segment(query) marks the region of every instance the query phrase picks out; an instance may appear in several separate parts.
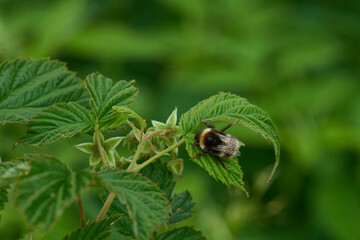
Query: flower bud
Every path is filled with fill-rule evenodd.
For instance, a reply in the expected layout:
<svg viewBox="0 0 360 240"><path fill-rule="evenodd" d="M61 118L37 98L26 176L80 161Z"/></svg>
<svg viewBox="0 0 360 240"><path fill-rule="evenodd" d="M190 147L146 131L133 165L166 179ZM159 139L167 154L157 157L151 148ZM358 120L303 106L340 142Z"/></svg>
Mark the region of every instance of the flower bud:
<svg viewBox="0 0 360 240"><path fill-rule="evenodd" d="M179 176L181 176L183 171L183 159L174 159L176 160L172 160L167 163L167 166L168 170L175 174Z"/></svg>

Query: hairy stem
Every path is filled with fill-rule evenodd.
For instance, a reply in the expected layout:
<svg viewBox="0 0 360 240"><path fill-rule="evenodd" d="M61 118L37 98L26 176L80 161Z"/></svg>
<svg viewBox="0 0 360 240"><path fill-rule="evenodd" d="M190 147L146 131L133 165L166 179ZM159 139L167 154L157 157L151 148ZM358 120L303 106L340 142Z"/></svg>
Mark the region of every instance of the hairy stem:
<svg viewBox="0 0 360 240"><path fill-rule="evenodd" d="M128 119L126 122L133 130L138 132L138 134L140 130L136 128L134 124L132 124Z"/></svg>
<svg viewBox="0 0 360 240"><path fill-rule="evenodd" d="M107 199L102 208L96 220L97 221L103 220L101 219L103 218L110 207L116 195L116 193L114 192L110 192L110 194L109 194Z"/></svg>
<svg viewBox="0 0 360 240"><path fill-rule="evenodd" d="M184 138L180 140L180 141L173 145L169 147L152 157L141 164L137 166L132 169L133 172L137 172L138 171L152 162L158 158L162 156L166 153L170 151L184 143Z"/></svg>
<svg viewBox="0 0 360 240"><path fill-rule="evenodd" d="M157 134L160 133L164 132L165 134L166 130L157 130L152 132L151 132L144 135L144 140L143 138L144 141Z"/></svg>
<svg viewBox="0 0 360 240"><path fill-rule="evenodd" d="M102 150L102 148L100 136L100 132L98 128L98 125L96 125L95 128L95 136L97 145L101 160L104 166L106 166L106 158Z"/></svg>
<svg viewBox="0 0 360 240"><path fill-rule="evenodd" d="M172 149L171 154L173 160L175 160L176 159L176 155L174 149ZM169 139L165 136L163 136L163 137L169 146L170 144L171 146L171 143Z"/></svg>
<svg viewBox="0 0 360 240"><path fill-rule="evenodd" d="M111 192L108 197L101 210L96 220L99 221L104 217L106 213L114 199L116 195L115 192ZM102 149L101 141L100 136L100 132L97 125L95 127L95 133L96 141L100 157L104 166L106 166L106 157L103 152Z"/></svg>
<svg viewBox="0 0 360 240"><path fill-rule="evenodd" d="M81 194L80 192L77 197L77 204L78 204L80 219L82 229L83 228L85 227L85 222L86 222L85 218L85 214L83 208Z"/></svg>
<svg viewBox="0 0 360 240"><path fill-rule="evenodd" d="M141 127L140 132L140 137L138 146L135 154L128 168L127 167L127 171L131 171L135 165L137 160L138 160L139 156L140 155L143 141L143 127ZM136 129L134 125L131 122L127 121L130 126L134 129Z"/></svg>

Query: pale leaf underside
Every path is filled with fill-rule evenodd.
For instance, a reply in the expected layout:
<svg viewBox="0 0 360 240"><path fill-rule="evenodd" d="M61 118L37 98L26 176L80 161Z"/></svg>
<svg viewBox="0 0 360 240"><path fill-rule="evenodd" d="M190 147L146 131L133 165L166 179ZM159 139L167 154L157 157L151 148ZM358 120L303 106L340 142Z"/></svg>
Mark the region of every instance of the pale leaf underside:
<svg viewBox="0 0 360 240"><path fill-rule="evenodd" d="M14 160L0 163L0 186L6 186L10 184L14 183L22 176L28 173L28 172L30 168L27 162L27 161L31 160L30 159L29 155L27 155L23 158Z"/></svg>

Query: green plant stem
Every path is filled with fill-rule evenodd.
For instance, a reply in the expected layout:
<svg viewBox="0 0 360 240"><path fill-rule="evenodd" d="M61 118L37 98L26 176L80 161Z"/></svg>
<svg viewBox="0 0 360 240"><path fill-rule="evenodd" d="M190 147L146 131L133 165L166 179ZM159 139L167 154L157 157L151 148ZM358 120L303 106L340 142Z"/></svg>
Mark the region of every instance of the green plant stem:
<svg viewBox="0 0 360 240"><path fill-rule="evenodd" d="M103 218L110 207L115 197L116 197L116 193L114 192L110 192L110 194L109 194L107 199L102 208L96 220L97 221L103 220L101 219Z"/></svg>
<svg viewBox="0 0 360 240"><path fill-rule="evenodd" d="M95 128L95 136L98 149L100 156L101 159L104 166L106 166L106 156L105 158L104 154L102 150L102 147L100 137L100 132L98 128L98 125L96 125Z"/></svg>
<svg viewBox="0 0 360 240"><path fill-rule="evenodd" d="M85 214L83 208L81 194L80 192L77 197L77 204L78 204L80 219L82 229L83 228L85 227Z"/></svg>
<svg viewBox="0 0 360 240"><path fill-rule="evenodd" d="M140 130L135 127L128 119L126 122L134 131L135 131L139 132ZM140 132L140 134L141 134L141 133Z"/></svg>
<svg viewBox="0 0 360 240"><path fill-rule="evenodd" d="M99 214L96 220L96 221L100 221L105 215L112 203L116 195L115 192L110 192L110 193ZM100 132L97 125L96 124L95 130L96 144L97 142L98 149L103 165L106 166L106 158L102 150L102 148L100 136Z"/></svg>
<svg viewBox="0 0 360 240"><path fill-rule="evenodd" d="M131 171L135 165L138 159L141 152L142 145L143 141L143 127L141 127L140 134L139 144L138 145L137 150L128 168L127 167L127 171ZM131 122L127 121L130 126L132 125L132 128L135 128L135 126L133 126Z"/></svg>
<svg viewBox="0 0 360 240"><path fill-rule="evenodd" d="M137 172L138 171L152 162L166 153L170 151L184 143L184 138L180 140L180 141L173 145L169 147L152 157L141 164L137 166L132 169L133 172Z"/></svg>
<svg viewBox="0 0 360 240"><path fill-rule="evenodd" d="M161 133L164 132L165 134L166 130L157 130L152 132L151 132L144 135L144 141L157 134L157 133Z"/></svg>
<svg viewBox="0 0 360 240"><path fill-rule="evenodd" d="M171 152L172 159L175 160L176 159L176 155L174 151L174 148ZM163 136L163 137L169 146L171 144L170 140L165 136Z"/></svg>

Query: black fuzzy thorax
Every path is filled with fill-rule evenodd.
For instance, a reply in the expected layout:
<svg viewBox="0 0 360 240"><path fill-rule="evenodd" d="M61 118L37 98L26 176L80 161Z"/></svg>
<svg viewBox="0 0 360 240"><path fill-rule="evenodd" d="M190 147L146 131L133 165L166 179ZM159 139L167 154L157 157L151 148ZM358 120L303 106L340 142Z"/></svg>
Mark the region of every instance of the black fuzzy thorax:
<svg viewBox="0 0 360 240"><path fill-rule="evenodd" d="M219 136L217 135L220 134L212 131L208 132L204 137L204 142L206 146L206 147L210 148L215 147L219 145L223 144Z"/></svg>

